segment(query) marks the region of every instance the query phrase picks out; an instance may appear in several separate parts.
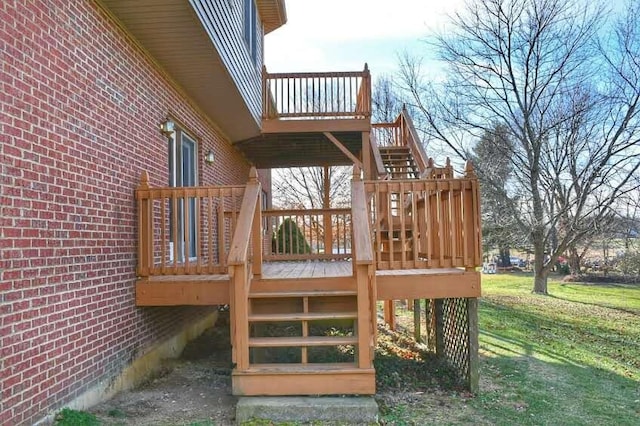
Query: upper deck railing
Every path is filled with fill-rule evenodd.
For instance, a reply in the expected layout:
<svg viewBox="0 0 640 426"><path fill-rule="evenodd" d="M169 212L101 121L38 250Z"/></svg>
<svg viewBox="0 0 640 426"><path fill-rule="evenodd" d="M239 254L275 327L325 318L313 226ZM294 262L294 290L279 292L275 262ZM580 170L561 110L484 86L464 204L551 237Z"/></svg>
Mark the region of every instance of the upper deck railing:
<svg viewBox="0 0 640 426"><path fill-rule="evenodd" d="M263 119L369 119L371 115L371 80L368 68L366 64L364 70L356 72L285 73L268 73L265 68L263 74Z"/></svg>

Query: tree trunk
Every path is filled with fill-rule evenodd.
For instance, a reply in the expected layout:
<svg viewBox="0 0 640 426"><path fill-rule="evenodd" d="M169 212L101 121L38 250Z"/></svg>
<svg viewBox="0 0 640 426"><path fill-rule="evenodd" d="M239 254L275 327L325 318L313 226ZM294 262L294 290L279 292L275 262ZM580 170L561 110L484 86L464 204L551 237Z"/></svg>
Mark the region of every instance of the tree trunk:
<svg viewBox="0 0 640 426"><path fill-rule="evenodd" d="M539 241L534 241L534 253L535 257L534 262L534 284L533 293L546 295L548 294L547 285L548 270L545 266L545 259L544 244L540 239Z"/></svg>
<svg viewBox="0 0 640 426"><path fill-rule="evenodd" d="M539 272L537 270L534 277L534 286L533 293L537 294L548 295L547 282L548 274L543 270Z"/></svg>
<svg viewBox="0 0 640 426"><path fill-rule="evenodd" d="M569 248L569 269L571 275L581 275L581 258L576 247L572 244Z"/></svg>
<svg viewBox="0 0 640 426"><path fill-rule="evenodd" d="M510 249L507 247L503 247L499 249L500 264L499 266L503 267L507 267L512 266L510 262Z"/></svg>

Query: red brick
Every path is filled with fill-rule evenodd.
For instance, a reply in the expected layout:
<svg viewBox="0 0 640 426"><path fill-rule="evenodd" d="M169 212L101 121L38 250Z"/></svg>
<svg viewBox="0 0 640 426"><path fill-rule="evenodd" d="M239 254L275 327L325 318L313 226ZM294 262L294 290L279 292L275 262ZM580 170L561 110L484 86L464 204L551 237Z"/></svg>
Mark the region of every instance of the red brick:
<svg viewBox="0 0 640 426"><path fill-rule="evenodd" d="M10 2L0 8L0 32L4 42L3 65L0 69L0 101L9 118L1 131L3 173L0 177L0 226L4 231L0 243L0 289L3 295L1 334L2 353L20 375L28 391L19 388L14 379L2 382L3 404L0 413L0 424L31 424L68 402L92 382L110 379L115 370L153 344L172 335L185 324L211 310L195 308L136 309L134 290L137 237L136 205L133 192L144 169L149 171L152 186L166 185L167 177L166 141L156 127L170 112L198 138L201 152L214 150L218 160L213 167L200 167L201 183L234 184L245 183L249 166L243 158L161 72L95 2L52 0L43 12L41 2ZM113 102L113 90L123 95L123 102Z"/></svg>

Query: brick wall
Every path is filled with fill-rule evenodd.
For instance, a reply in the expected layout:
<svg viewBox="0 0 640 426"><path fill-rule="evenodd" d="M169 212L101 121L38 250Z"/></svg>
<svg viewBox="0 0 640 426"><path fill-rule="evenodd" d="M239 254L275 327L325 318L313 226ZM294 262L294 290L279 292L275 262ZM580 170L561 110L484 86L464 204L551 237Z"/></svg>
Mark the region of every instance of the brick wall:
<svg viewBox="0 0 640 426"><path fill-rule="evenodd" d="M249 171L245 161L135 45L93 1L69 0L3 0L0 4L0 352L0 424L30 424L102 381L114 377L124 366L155 343L177 332L187 323L208 313L211 308L135 308L134 295L136 256L136 215L133 193L142 171L148 169L152 186L167 183L167 142L158 131L158 124L169 114L185 125L188 131L199 139L201 182L217 184L245 183ZM217 161L212 165L204 164L202 155L214 149Z"/></svg>

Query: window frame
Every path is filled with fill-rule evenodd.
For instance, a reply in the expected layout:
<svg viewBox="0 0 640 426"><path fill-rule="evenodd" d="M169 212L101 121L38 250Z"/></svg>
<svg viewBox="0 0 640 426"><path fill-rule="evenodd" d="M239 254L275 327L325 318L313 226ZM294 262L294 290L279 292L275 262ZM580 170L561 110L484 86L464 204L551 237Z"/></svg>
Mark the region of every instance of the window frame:
<svg viewBox="0 0 640 426"><path fill-rule="evenodd" d="M176 125L174 132L168 139L168 187L189 187L198 186L199 179L198 166L199 141L187 131ZM174 231L172 226L169 227L170 261L174 261L173 257L174 253L173 244L178 243L178 262L185 262L187 252L190 261L198 259L198 249L199 223L197 222L199 205L197 198L186 200L189 204L189 229L185 230L184 223L185 199L178 200L177 210L178 236L173 235ZM173 224L174 205L169 203L169 221ZM190 161L188 162L189 170L185 170L185 156L189 156ZM190 247L186 247L186 233L188 231ZM185 172L190 172L186 180Z"/></svg>
<svg viewBox="0 0 640 426"><path fill-rule="evenodd" d="M255 0L243 0L243 38L250 57L255 65L258 66L258 12Z"/></svg>

